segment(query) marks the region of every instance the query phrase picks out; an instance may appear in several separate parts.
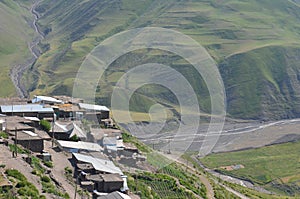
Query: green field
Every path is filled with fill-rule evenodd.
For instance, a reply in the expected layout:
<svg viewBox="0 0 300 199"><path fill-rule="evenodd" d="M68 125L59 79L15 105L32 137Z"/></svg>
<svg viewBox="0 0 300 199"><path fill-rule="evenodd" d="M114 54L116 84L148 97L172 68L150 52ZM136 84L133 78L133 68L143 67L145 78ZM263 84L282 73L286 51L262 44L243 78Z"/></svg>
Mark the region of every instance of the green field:
<svg viewBox="0 0 300 199"><path fill-rule="evenodd" d="M265 188L271 191L286 195L300 195L299 189L300 185L300 142L299 142L274 145L261 148L236 152L213 154L201 159L202 163L209 168L218 169L220 172L240 178L248 180ZM226 166L237 165L241 164L246 168L230 171L226 171L219 167Z"/></svg>

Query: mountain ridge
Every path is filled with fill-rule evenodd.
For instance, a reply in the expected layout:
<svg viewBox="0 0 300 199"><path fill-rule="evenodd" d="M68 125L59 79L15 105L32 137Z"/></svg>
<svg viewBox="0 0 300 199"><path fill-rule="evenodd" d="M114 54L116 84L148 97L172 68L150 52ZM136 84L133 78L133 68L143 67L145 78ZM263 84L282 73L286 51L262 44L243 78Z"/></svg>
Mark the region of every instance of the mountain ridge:
<svg viewBox="0 0 300 199"><path fill-rule="evenodd" d="M87 53L105 39L119 32L132 28L154 26L174 29L188 35L203 45L218 64L226 89L228 109L228 116L246 119L259 119L266 120L299 117L300 113L298 102L299 98L297 90L300 84L298 77L300 67L298 63L299 39L300 6L295 6L299 1L270 0L256 1L242 1L232 0L222 1L212 0L190 1L164 1L160 0L130 1L126 0L106 1L99 2L95 0L81 1L63 1L59 0L54 3L49 0L43 0L36 10L41 15L38 24L46 38L39 44L45 52L26 75L27 87L32 94L72 94L72 87L76 72ZM119 75L123 73L123 69L117 69L112 66L116 75L104 82L100 83L97 95L98 102L109 106L109 94ZM192 72L187 63L167 53L169 65L185 68L180 70L187 74ZM204 111L209 112L209 97L204 89L204 94L197 90L198 97L204 101L200 106ZM140 104L134 109L144 112L146 107L153 103L146 100L144 107ZM201 79L196 78L200 85L196 82L191 82L196 88L206 88ZM168 99L164 97L157 99L152 96L146 95L155 102L161 102ZM125 68L134 63L129 59L124 61ZM147 60L161 59L155 55L148 56ZM160 95L158 89L151 89ZM140 93L143 99L145 93Z"/></svg>

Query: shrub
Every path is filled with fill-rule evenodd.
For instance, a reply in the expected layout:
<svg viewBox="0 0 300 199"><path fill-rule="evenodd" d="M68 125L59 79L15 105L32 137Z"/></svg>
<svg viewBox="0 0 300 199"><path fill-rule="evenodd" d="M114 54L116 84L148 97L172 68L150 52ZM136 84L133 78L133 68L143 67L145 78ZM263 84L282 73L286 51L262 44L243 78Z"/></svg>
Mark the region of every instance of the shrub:
<svg viewBox="0 0 300 199"><path fill-rule="evenodd" d="M37 170L34 169L31 173L34 175L37 175Z"/></svg>
<svg viewBox="0 0 300 199"><path fill-rule="evenodd" d="M41 128L47 132L49 132L51 128L51 126L50 122L49 122L45 120L41 120L40 123Z"/></svg>
<svg viewBox="0 0 300 199"><path fill-rule="evenodd" d="M9 138L8 134L4 132L0 132L0 137L7 139Z"/></svg>
<svg viewBox="0 0 300 199"><path fill-rule="evenodd" d="M26 154L27 152L28 151L21 148L21 147L17 145L16 147L14 144L10 144L8 145L11 152L12 151L16 151L17 149L17 153L22 154Z"/></svg>
<svg viewBox="0 0 300 199"><path fill-rule="evenodd" d="M31 165L33 166L37 173L38 174L44 173L45 171L45 170L41 164L40 165L40 160L36 157L33 156L32 159Z"/></svg>
<svg viewBox="0 0 300 199"><path fill-rule="evenodd" d="M74 135L70 138L71 141L75 141L75 142L79 141L79 139L77 135L76 134Z"/></svg>
<svg viewBox="0 0 300 199"><path fill-rule="evenodd" d="M68 167L65 167L64 169L66 174L72 174L72 169Z"/></svg>
<svg viewBox="0 0 300 199"><path fill-rule="evenodd" d="M52 180L50 178L46 176L42 176L41 179L41 181L48 183Z"/></svg>
<svg viewBox="0 0 300 199"><path fill-rule="evenodd" d="M25 176L17 170L15 169L7 169L5 173L9 176L13 177L21 181L27 181Z"/></svg>
<svg viewBox="0 0 300 199"><path fill-rule="evenodd" d="M25 186L27 187L22 187L18 190L18 194L22 196L30 196L32 198L40 198L38 197L39 195L39 194L36 188L34 189L31 188L33 187Z"/></svg>
<svg viewBox="0 0 300 199"><path fill-rule="evenodd" d="M21 181L17 183L16 186L18 188L24 187L28 185L29 184L25 181Z"/></svg>
<svg viewBox="0 0 300 199"><path fill-rule="evenodd" d="M49 161L44 161L44 163L43 161L44 165L48 167L49 168L53 168L53 162Z"/></svg>

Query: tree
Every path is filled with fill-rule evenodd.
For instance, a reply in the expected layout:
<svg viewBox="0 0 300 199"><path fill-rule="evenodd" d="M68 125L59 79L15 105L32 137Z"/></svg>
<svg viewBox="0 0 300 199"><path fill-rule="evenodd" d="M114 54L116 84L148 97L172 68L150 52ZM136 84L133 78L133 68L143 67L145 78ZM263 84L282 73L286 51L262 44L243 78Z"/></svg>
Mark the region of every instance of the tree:
<svg viewBox="0 0 300 199"><path fill-rule="evenodd" d="M41 128L47 132L49 132L51 128L51 126L50 122L49 122L45 120L41 120L40 123Z"/></svg>
<svg viewBox="0 0 300 199"><path fill-rule="evenodd" d="M71 137L70 136L70 141L75 141L75 142L79 141L79 139L77 135L76 134L74 135Z"/></svg>

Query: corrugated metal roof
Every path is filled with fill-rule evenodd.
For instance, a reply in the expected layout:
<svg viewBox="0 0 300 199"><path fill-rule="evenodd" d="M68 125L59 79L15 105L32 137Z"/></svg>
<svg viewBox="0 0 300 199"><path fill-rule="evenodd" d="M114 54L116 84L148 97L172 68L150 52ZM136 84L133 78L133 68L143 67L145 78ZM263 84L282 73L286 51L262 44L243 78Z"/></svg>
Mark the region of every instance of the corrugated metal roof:
<svg viewBox="0 0 300 199"><path fill-rule="evenodd" d="M39 122L41 120L39 118L35 117L23 117L26 119L32 121Z"/></svg>
<svg viewBox="0 0 300 199"><path fill-rule="evenodd" d="M13 112L15 113L26 112L30 112L47 113L52 113L54 112L52 108L46 108L41 105L37 104L26 104L22 105L1 105L1 111L4 113L9 113Z"/></svg>
<svg viewBox="0 0 300 199"><path fill-rule="evenodd" d="M117 138L115 137L104 137L103 140L103 145L116 146L117 144Z"/></svg>
<svg viewBox="0 0 300 199"><path fill-rule="evenodd" d="M71 137L75 135L76 135L80 138L85 138L87 137L85 132L78 126L73 122L71 124L67 126L68 127L66 128L71 130L71 133L69 137Z"/></svg>
<svg viewBox="0 0 300 199"><path fill-rule="evenodd" d="M52 128L53 124L53 122L51 126L51 131L64 133L68 133L70 131L67 129L67 125L59 124L58 122L54 122L54 129Z"/></svg>
<svg viewBox="0 0 300 199"><path fill-rule="evenodd" d="M89 110L100 111L111 111L105 106L95 105L93 104L79 103L79 107L83 109Z"/></svg>
<svg viewBox="0 0 300 199"><path fill-rule="evenodd" d="M43 101L53 103L62 103L62 101L60 100L58 100L52 97L46 96L36 96L32 99L32 103L38 103Z"/></svg>
<svg viewBox="0 0 300 199"><path fill-rule="evenodd" d="M67 148L80 149L92 151L103 151L103 148L99 145L95 143L88 142L84 142L80 141L76 142L68 141L59 140L57 141L60 146L63 147Z"/></svg>
<svg viewBox="0 0 300 199"><path fill-rule="evenodd" d="M84 155L77 153L73 153L73 154L77 160L83 162L87 163L91 163L93 165L94 169L100 171L108 173L116 173L122 175L123 175L122 170L121 172L120 168L116 167L112 161L102 159L98 158L95 158L91 156Z"/></svg>

